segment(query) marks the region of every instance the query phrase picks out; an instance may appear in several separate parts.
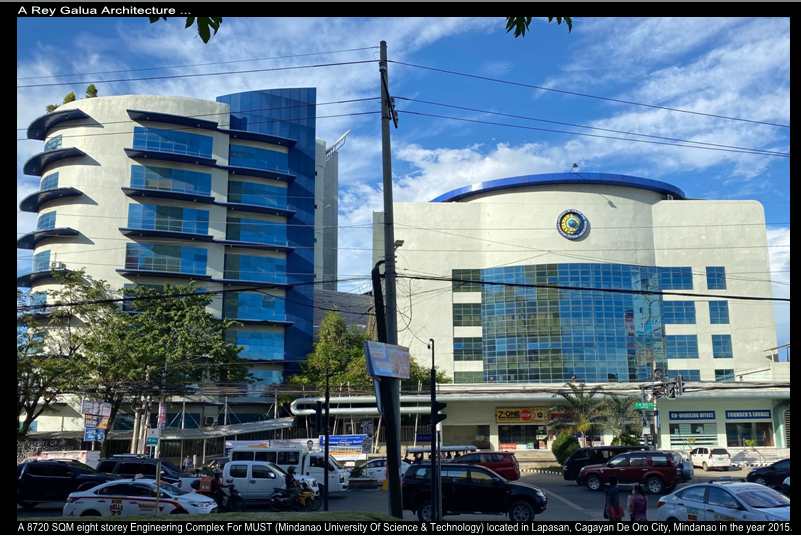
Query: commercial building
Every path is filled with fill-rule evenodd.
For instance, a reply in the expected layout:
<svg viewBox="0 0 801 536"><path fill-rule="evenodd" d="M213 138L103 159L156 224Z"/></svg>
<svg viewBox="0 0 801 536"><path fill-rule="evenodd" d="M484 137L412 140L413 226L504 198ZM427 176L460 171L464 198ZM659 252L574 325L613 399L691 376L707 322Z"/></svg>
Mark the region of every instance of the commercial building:
<svg viewBox="0 0 801 536"><path fill-rule="evenodd" d="M748 438L765 447L789 447L789 363L778 362L771 350L776 342L764 209L757 201L690 199L677 187L660 181L622 175L591 173L558 173L507 178L471 185L440 195L428 203L394 203L395 238L404 242L397 252L398 287L408 288L410 296L397 303L404 326L398 341L423 363L428 363L428 339L435 339L436 365L454 379L454 385L443 387L441 399L448 403L448 419L442 423L445 443L489 442L493 448L548 449L550 409L558 400L553 396L569 382L603 386L605 392L640 396L639 385L683 375L688 392L676 400L658 399L655 421L661 447L682 448L693 437L698 445L741 447ZM374 262L383 258L383 220L374 215Z"/></svg>

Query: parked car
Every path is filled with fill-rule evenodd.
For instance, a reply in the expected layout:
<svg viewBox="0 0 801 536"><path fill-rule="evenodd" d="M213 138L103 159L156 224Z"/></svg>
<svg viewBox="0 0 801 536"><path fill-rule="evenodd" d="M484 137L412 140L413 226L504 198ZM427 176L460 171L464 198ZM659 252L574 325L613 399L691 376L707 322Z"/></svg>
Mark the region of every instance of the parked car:
<svg viewBox="0 0 801 536"><path fill-rule="evenodd" d="M618 476L620 486L639 484L644 486L646 492L660 494L666 491L670 492L679 484L691 480L694 474L692 464L688 461L683 461L680 454L668 451L654 451L646 450L619 454L604 464L587 465L580 470L578 478L585 483L590 490L597 491L602 491L612 475Z"/></svg>
<svg viewBox="0 0 801 536"><path fill-rule="evenodd" d="M790 478L789 476L783 481L782 486L782 491L789 499L790 495Z"/></svg>
<svg viewBox="0 0 801 536"><path fill-rule="evenodd" d="M246 502L259 501L267 501L276 489L285 487L286 472L279 466L271 462L261 461L232 461L227 463L223 469L223 478L225 483L233 483L242 497ZM304 475L296 474L296 479L307 483L315 493L319 493L319 486L315 478Z"/></svg>
<svg viewBox="0 0 801 536"><path fill-rule="evenodd" d="M101 473L90 467L80 462L72 460L59 460L39 461L17 464L17 504L24 508L33 508L38 502L65 501L71 492L87 490L101 484L117 479L115 475Z"/></svg>
<svg viewBox="0 0 801 536"><path fill-rule="evenodd" d="M511 521L530 521L547 509L547 498L544 492L535 486L509 481L488 468L470 464L443 462L441 466L442 488L442 515L474 513L508 515ZM431 465L426 461L411 466L404 475L402 482L402 499L404 509L416 513L420 521L432 521L431 484Z"/></svg>
<svg viewBox="0 0 801 536"><path fill-rule="evenodd" d="M63 510L63 516L68 517L140 515L155 515L157 506L160 514L208 514L216 511L217 505L214 500L200 494L180 489L163 481L159 488L153 479L140 479L138 480L118 480L99 485L90 490L74 492L69 495Z"/></svg>
<svg viewBox="0 0 801 536"><path fill-rule="evenodd" d="M690 485L659 499L657 506L657 521L664 521L758 521L790 521L790 500L779 493L762 485L740 481L726 480Z"/></svg>
<svg viewBox="0 0 801 536"><path fill-rule="evenodd" d="M690 460L694 467L702 467L705 472L712 468L727 471L731 468L731 457L728 451L724 448L716 448L700 447L692 450L689 455Z"/></svg>
<svg viewBox="0 0 801 536"><path fill-rule="evenodd" d="M647 450L647 446L641 445L635 446L607 446L587 447L576 450L566 459L563 465L563 478L566 480L574 480L580 485L584 483L578 479L579 472L582 467L592 464L604 463L615 456L622 453L640 450Z"/></svg>
<svg viewBox="0 0 801 536"><path fill-rule="evenodd" d="M363 465L362 466L364 478L372 478L379 481L383 481L386 477L387 473L386 466L387 468L387 457L377 458L370 460ZM403 476L410 466L410 464L402 460L401 459L400 476L401 478Z"/></svg>
<svg viewBox="0 0 801 536"><path fill-rule="evenodd" d="M317 481L322 496L326 485L325 478L325 457L323 452L309 451L305 448L295 446L283 447L265 447L256 445L248 447L234 447L229 453L230 460L228 464L237 461L265 461L275 464L285 471L291 466L295 466L297 474L313 478ZM328 460L328 491L329 495L336 493L347 491L349 487L349 471L342 467L336 459L329 455ZM243 492L242 487L239 492Z"/></svg>
<svg viewBox="0 0 801 536"><path fill-rule="evenodd" d="M514 453L501 451L481 451L456 457L451 461L454 463L465 463L479 465L491 469L508 480L518 480L521 476L519 465Z"/></svg>
<svg viewBox="0 0 801 536"><path fill-rule="evenodd" d="M780 488L784 479L790 476L790 459L789 458L775 462L768 466L756 468L752 469L746 476L747 481L769 486L778 489Z"/></svg>
<svg viewBox="0 0 801 536"><path fill-rule="evenodd" d="M142 455L128 454L114 455L110 458L100 459L96 467L98 471L109 473L125 478L133 478L139 475L155 480L159 460L161 464L161 478L164 482L173 484L180 489L189 491L193 482L198 481L200 477L186 472L173 463L167 460L146 457Z"/></svg>

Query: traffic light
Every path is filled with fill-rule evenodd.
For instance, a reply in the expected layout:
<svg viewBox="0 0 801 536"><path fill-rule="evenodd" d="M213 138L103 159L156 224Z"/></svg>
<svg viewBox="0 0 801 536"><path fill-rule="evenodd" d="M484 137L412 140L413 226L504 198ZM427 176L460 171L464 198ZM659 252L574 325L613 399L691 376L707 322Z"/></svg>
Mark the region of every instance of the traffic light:
<svg viewBox="0 0 801 536"><path fill-rule="evenodd" d="M667 393L666 398L669 399L675 399L677 396L677 387L675 383L672 383L667 386Z"/></svg>
<svg viewBox="0 0 801 536"><path fill-rule="evenodd" d="M439 412L444 409L447 405L446 403L438 402L433 402L431 408L431 421L432 426L433 426L446 419L447 415Z"/></svg>
<svg viewBox="0 0 801 536"><path fill-rule="evenodd" d="M681 396L685 391L684 383L683 378L681 375L677 375L676 378L676 394L677 396Z"/></svg>

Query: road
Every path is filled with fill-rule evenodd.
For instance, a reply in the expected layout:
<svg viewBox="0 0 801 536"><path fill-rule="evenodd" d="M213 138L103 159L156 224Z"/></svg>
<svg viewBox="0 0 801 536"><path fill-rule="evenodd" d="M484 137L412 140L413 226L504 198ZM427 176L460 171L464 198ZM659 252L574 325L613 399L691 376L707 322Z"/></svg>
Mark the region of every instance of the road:
<svg viewBox="0 0 801 536"><path fill-rule="evenodd" d="M604 493L590 491L584 486L578 486L572 481L565 481L559 474L525 473L520 482L537 486L544 490L548 498L548 506L546 511L535 518L541 521L582 521L603 520ZM329 511L346 511L351 510L378 513L388 513L388 492L377 490L354 490L329 497ZM39 505L32 511L24 511L17 507L17 517L52 517L61 516L63 503L45 503ZM749 468L733 468L727 474L715 471L706 472L699 468L695 469L695 477L692 483L717 479L721 477L744 478ZM445 516L445 520L460 521L480 520L497 522L509 520L505 516L495 515L459 515L457 516ZM658 496L647 495L649 500L648 509L648 520L655 520ZM269 511L265 504L250 504L247 511ZM404 520L416 520L416 516L409 511L404 511ZM621 497L623 504L629 489L621 488Z"/></svg>

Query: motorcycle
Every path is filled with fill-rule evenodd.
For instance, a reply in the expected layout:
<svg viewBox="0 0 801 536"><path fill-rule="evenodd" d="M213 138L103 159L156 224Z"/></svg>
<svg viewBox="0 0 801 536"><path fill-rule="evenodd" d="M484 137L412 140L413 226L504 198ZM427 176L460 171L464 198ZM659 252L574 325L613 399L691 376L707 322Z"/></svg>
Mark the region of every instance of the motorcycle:
<svg viewBox="0 0 801 536"><path fill-rule="evenodd" d="M321 507L322 502L318 494L314 492L306 482L300 482L301 490L296 497L293 498L293 494L289 491L283 488L274 488L274 492L269 498L269 503L272 510L277 512L288 509L295 510L302 508L307 508L308 510L315 511Z"/></svg>
<svg viewBox="0 0 801 536"><path fill-rule="evenodd" d="M238 490L237 491L233 483L227 485L227 487L223 489L223 499L222 504L218 504L217 513L228 512L241 512L245 510L246 506L245 501ZM204 495L217 501L217 498L213 492L197 491L202 495ZM195 481L191 485L193 489L198 490L199 485L199 481Z"/></svg>

